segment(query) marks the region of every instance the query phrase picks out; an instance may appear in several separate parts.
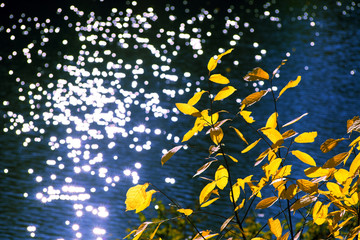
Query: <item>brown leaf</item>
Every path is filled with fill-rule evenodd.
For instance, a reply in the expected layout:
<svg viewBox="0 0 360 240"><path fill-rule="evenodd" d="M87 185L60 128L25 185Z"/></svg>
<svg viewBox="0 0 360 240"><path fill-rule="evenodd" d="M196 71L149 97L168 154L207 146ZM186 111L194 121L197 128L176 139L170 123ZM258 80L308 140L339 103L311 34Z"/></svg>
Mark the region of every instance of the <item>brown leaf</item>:
<svg viewBox="0 0 360 240"><path fill-rule="evenodd" d="M247 81L253 81L264 80L268 80L269 78L269 74L262 69L258 67L256 68L255 68L244 77L244 80Z"/></svg>
<svg viewBox="0 0 360 240"><path fill-rule="evenodd" d="M337 154L337 155L333 157L328 160L327 161L322 167L323 168L333 168L335 167L344 161L347 157L349 153L347 152L342 152L344 153Z"/></svg>
<svg viewBox="0 0 360 240"><path fill-rule="evenodd" d="M261 90L263 91L256 92L251 94L244 99L241 103L241 109L245 109L244 108L252 105L257 102L261 100L261 98L267 94L269 92L266 90Z"/></svg>
<svg viewBox="0 0 360 240"><path fill-rule="evenodd" d="M320 150L324 153L326 153L330 151L336 147L338 143L344 140L345 140L345 138L337 139L330 139L332 138L328 139L320 146Z"/></svg>
<svg viewBox="0 0 360 240"><path fill-rule="evenodd" d="M282 136L284 140L292 137L296 136L298 133L292 129L291 129L287 131L282 134Z"/></svg>
<svg viewBox="0 0 360 240"><path fill-rule="evenodd" d="M262 200L257 204L256 209L264 209L269 207L273 205L278 199L278 197L274 196L272 197L270 197Z"/></svg>

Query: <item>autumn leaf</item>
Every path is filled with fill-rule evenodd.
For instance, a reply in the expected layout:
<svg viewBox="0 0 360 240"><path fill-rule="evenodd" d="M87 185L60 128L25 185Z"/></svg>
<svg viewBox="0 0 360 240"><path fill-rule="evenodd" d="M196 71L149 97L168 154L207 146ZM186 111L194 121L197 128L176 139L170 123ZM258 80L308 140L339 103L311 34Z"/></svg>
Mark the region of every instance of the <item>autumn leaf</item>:
<svg viewBox="0 0 360 240"><path fill-rule="evenodd" d="M274 70L272 74L275 75L281 67L281 66L285 65L285 64L287 61L287 59L283 59L280 65Z"/></svg>
<svg viewBox="0 0 360 240"><path fill-rule="evenodd" d="M224 87L222 90L221 90L218 92L213 101L219 101L224 99L228 97L236 91L237 89L233 88L235 87L229 86Z"/></svg>
<svg viewBox="0 0 360 240"><path fill-rule="evenodd" d="M241 151L241 153L245 153L249 151L254 147L258 144L257 143L262 139L260 138L254 142Z"/></svg>
<svg viewBox="0 0 360 240"><path fill-rule="evenodd" d="M278 98L284 93L287 89L292 88L297 86L301 80L301 76L298 76L296 80L292 80L288 82L288 83L280 92Z"/></svg>
<svg viewBox="0 0 360 240"><path fill-rule="evenodd" d="M274 112L268 119L266 123L265 128L274 128L274 130L277 126L277 122L278 114L277 112Z"/></svg>
<svg viewBox="0 0 360 240"><path fill-rule="evenodd" d="M179 111L187 115L190 115L196 117L201 117L201 114L196 108L189 104L183 103L176 103L176 107L177 107Z"/></svg>
<svg viewBox="0 0 360 240"><path fill-rule="evenodd" d="M298 134L297 132L292 129L291 129L287 131L282 134L282 136L284 140L292 137Z"/></svg>
<svg viewBox="0 0 360 240"><path fill-rule="evenodd" d="M304 113L304 114L295 119L294 119L287 123L282 126L281 128L283 128L292 124L298 121L305 116L309 114L308 113Z"/></svg>
<svg viewBox="0 0 360 240"><path fill-rule="evenodd" d="M198 169L196 173L193 177L197 176L204 172L214 161L218 161L217 160L214 160L210 161L206 163L201 167Z"/></svg>
<svg viewBox="0 0 360 240"><path fill-rule="evenodd" d="M269 78L269 74L262 69L258 67L256 68L255 68L244 77L244 80L247 81L253 81L264 80L268 80Z"/></svg>
<svg viewBox="0 0 360 240"><path fill-rule="evenodd" d="M187 216L191 215L193 212L193 210L191 209L178 209L177 211L186 215Z"/></svg>
<svg viewBox="0 0 360 240"><path fill-rule="evenodd" d="M218 233L212 234L211 235L209 230L205 231L201 231L201 234L198 233L192 240L200 240L209 239L214 237L218 235Z"/></svg>
<svg viewBox="0 0 360 240"><path fill-rule="evenodd" d="M309 143L314 142L314 140L317 136L317 132L315 131L313 132L307 132L303 133L296 137L294 141L298 143Z"/></svg>
<svg viewBox="0 0 360 240"><path fill-rule="evenodd" d="M161 161L162 165L166 163L173 155L183 147L183 145L178 145L180 146L177 146L168 151L167 153L162 156Z"/></svg>
<svg viewBox="0 0 360 240"><path fill-rule="evenodd" d="M234 215L225 220L221 227L220 228L220 232L224 230L232 220L232 219L236 216Z"/></svg>
<svg viewBox="0 0 360 240"><path fill-rule="evenodd" d="M231 129L232 127L240 138L241 139L248 145L248 143L244 136L243 135L237 128L230 126Z"/></svg>
<svg viewBox="0 0 360 240"><path fill-rule="evenodd" d="M295 150L290 152L300 160L305 163L316 167L316 163L314 159L308 154L300 151L299 150Z"/></svg>
<svg viewBox="0 0 360 240"><path fill-rule="evenodd" d="M273 218L269 218L271 219L268 219L268 223L270 230L277 238L281 237L282 233L282 229L281 224L279 219L277 219L273 220Z"/></svg>
<svg viewBox="0 0 360 240"><path fill-rule="evenodd" d="M264 209L269 207L273 205L278 199L278 197L274 196L275 197L270 197L262 200L257 204L256 209Z"/></svg>
<svg viewBox="0 0 360 240"><path fill-rule="evenodd" d="M342 191L342 189L338 184L331 182L327 182L326 185L331 194L332 195L338 198L342 198L344 195Z"/></svg>
<svg viewBox="0 0 360 240"><path fill-rule="evenodd" d="M344 152L339 154L338 154L335 156L326 161L324 165L321 167L326 168L333 168L340 164L340 163L344 162L344 161L348 156L349 153L348 152Z"/></svg>
<svg viewBox="0 0 360 240"><path fill-rule="evenodd" d="M214 74L210 76L209 80L216 83L221 84L228 84L230 82L229 79L220 74Z"/></svg>
<svg viewBox="0 0 360 240"><path fill-rule="evenodd" d="M308 180L304 179L298 179L296 182L300 189L305 192L310 194L317 191L318 189L318 183L314 183Z"/></svg>
<svg viewBox="0 0 360 240"><path fill-rule="evenodd" d="M242 110L246 107L250 106L257 102L261 100L261 98L267 94L269 92L266 90L261 90L263 91L256 92L251 94L244 99L241 103L241 110Z"/></svg>
<svg viewBox="0 0 360 240"><path fill-rule="evenodd" d="M315 167L311 167L304 170L305 175L310 178L314 178L326 176L332 175L330 174L336 169L331 168Z"/></svg>
<svg viewBox="0 0 360 240"><path fill-rule="evenodd" d="M215 174L215 179L217 187L221 189L224 189L228 182L228 179L229 175L227 169L222 165L220 165L217 170Z"/></svg>
<svg viewBox="0 0 360 240"><path fill-rule="evenodd" d="M150 240L153 239L161 224L162 224L162 220L161 222L159 222L157 226L153 232L150 237Z"/></svg>
<svg viewBox="0 0 360 240"><path fill-rule="evenodd" d="M317 197L310 195L306 195L296 201L291 205L290 210L296 212L294 211L298 211L297 210L307 206L312 203L316 201L317 199Z"/></svg>
<svg viewBox="0 0 360 240"><path fill-rule="evenodd" d="M193 97L190 99L189 100L187 104L191 106L195 105L201 98L201 97L203 94L204 93L208 91L202 90L202 91L195 93Z"/></svg>
<svg viewBox="0 0 360 240"><path fill-rule="evenodd" d="M222 140L224 135L222 129L219 127L215 127L210 129L210 137L212 140L216 145L220 144L221 140Z"/></svg>
<svg viewBox="0 0 360 240"><path fill-rule="evenodd" d="M205 202L204 203L199 206L201 207L206 207L213 203L214 202L219 199L219 197L215 197L217 198L214 198Z"/></svg>
<svg viewBox="0 0 360 240"><path fill-rule="evenodd" d="M360 166L360 153L359 155L358 153L352 162L350 166L349 172L351 176L355 175L355 174L358 170Z"/></svg>
<svg viewBox="0 0 360 240"><path fill-rule="evenodd" d="M360 120L359 116L355 116L354 118L353 116L353 119L347 121L347 133L349 133L353 131L354 131L354 130L359 132L360 130Z"/></svg>
<svg viewBox="0 0 360 240"><path fill-rule="evenodd" d="M278 141L283 140L283 138L281 134L274 128L263 128L261 129L260 129L264 135L268 137L273 144L277 143Z"/></svg>
<svg viewBox="0 0 360 240"><path fill-rule="evenodd" d="M254 120L253 117L250 116L252 112L250 111L246 111L244 110L239 112L242 117L243 117L246 122L251 124L252 123L256 121Z"/></svg>
<svg viewBox="0 0 360 240"><path fill-rule="evenodd" d="M216 59L214 57L210 58L209 62L208 63L207 67L210 73L212 71L216 68L218 62L223 56L228 54L232 52L233 50L233 48L232 48L223 53L219 55L218 55Z"/></svg>
<svg viewBox="0 0 360 240"><path fill-rule="evenodd" d="M199 199L199 203L201 204L205 202L209 197L209 193L210 195L211 193L214 189L216 185L216 182L214 181L209 183L208 183L203 189L200 194Z"/></svg>
<svg viewBox="0 0 360 240"><path fill-rule="evenodd" d="M133 187L132 187L127 191L125 205L126 203L126 211L135 210L136 210L136 213L140 212L146 208L150 205L152 195L157 191L154 190L146 191L150 183L146 183L142 185L137 185Z"/></svg>

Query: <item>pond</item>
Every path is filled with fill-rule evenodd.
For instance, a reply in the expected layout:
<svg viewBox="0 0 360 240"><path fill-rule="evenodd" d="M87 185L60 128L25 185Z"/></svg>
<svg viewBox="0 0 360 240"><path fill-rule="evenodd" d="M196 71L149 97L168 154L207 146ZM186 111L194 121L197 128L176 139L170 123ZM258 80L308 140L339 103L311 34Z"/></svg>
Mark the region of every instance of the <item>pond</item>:
<svg viewBox="0 0 360 240"><path fill-rule="evenodd" d="M297 132L318 131L317 143L303 149L322 163L329 155L319 153L319 145L329 137L340 138L346 134L346 121L359 114L360 90L360 4L353 1L335 1L331 3L302 1L227 1L223 3L207 1L123 1L93 0L89 1L29 2L17 1L0 3L0 72L1 76L0 101L1 124L0 147L0 239L119 239L127 235L126 228L138 226L138 218L134 212L126 212L124 202L127 189L138 183L151 182L186 207L193 206L205 181L192 177L208 155L206 138L192 141L188 149L180 152L162 167L159 160L166 151L181 143L182 136L193 126L193 118L179 113L174 104L178 102L185 102L198 90L207 86L207 62L212 56L234 47L233 52L225 57L219 67L238 90L234 96L233 110L243 98L252 92L269 88L267 84L248 84L241 78L254 67L260 67L271 73L284 59L288 60L274 80L277 90L301 74L302 78L300 86L285 93L278 105L280 118L284 123L308 112L301 124L294 125ZM270 100L251 107L260 126L274 110ZM253 168L254 154L239 156L240 164L233 169L245 177ZM230 150L241 149L245 146L236 142L229 145ZM157 193L156 197L168 204L168 200ZM257 140L245 131L249 141ZM217 209L226 212L232 209Z"/></svg>

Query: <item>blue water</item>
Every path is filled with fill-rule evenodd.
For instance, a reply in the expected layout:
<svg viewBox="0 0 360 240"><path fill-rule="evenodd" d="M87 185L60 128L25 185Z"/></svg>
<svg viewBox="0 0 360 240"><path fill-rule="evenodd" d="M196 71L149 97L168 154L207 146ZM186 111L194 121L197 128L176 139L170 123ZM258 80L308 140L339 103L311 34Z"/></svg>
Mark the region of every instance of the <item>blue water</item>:
<svg viewBox="0 0 360 240"><path fill-rule="evenodd" d="M360 4L352 1L338 1L331 3L305 3L301 1L266 2L222 3L182 1L158 1L154 3L131 1L93 1L55 3L0 3L0 71L0 109L1 113L0 160L0 239L113 239L125 237L127 227L137 227L137 216L132 212L125 212L125 195L128 188L138 183L151 182L173 197L185 207L191 207L197 200L197 196L206 182L191 177L206 160L208 144L202 137L189 143L193 146L176 154L165 166L161 167L160 159L165 150L179 144L183 135L193 126L193 119L179 114L175 107L175 102L186 102L197 88L206 87L206 65L210 57L232 47L234 51L218 66L238 90L233 96L234 104L225 106L230 109L238 109L236 102L255 90L266 89L268 85L248 85L241 79L247 72L258 65L270 73L285 59L289 59L274 82L278 89L301 74L302 80L298 88L288 90L279 101L280 122L285 123L307 112L308 116L293 127L297 132L318 131L316 143L302 148L319 162L325 162L330 155L318 153L320 144L328 138L342 138L346 131L346 121L359 113L360 91L359 67L360 63ZM255 152L241 156L235 152L245 146L235 143L227 144L241 162L233 167L233 172L244 178L252 169ZM274 110L268 94L262 103L251 107L259 128ZM257 139L245 130L249 142ZM211 228L222 219L211 220ZM156 197L168 201L157 192ZM229 209L216 209L226 213ZM225 195L221 201L228 201Z"/></svg>

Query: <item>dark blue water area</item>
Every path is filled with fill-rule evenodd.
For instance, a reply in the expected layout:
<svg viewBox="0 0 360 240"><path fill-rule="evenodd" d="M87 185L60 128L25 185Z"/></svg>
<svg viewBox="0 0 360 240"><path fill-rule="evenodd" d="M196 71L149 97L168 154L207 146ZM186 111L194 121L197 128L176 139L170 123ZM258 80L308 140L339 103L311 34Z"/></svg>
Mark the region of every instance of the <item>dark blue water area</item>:
<svg viewBox="0 0 360 240"><path fill-rule="evenodd" d="M287 82L301 75L302 79L297 88L287 90L278 101L279 123L283 124L303 114L308 113L301 121L291 126L296 132L318 131L318 136L314 144L293 145L293 149L298 149L308 153L321 165L332 155L320 153L319 146L328 138L346 137L346 121L359 114L360 90L359 68L360 64L360 5L354 1L335 1L331 3L296 1L222 1L158 1L151 3L144 1L62 1L30 4L19 1L0 2L0 115L0 239L115 239L124 237L127 233L126 229L137 227L139 223L137 215L131 211L125 212L125 197L127 189L135 184L151 182L186 208L190 208L197 203L199 193L207 181L191 176L207 161L209 141L208 136L202 135L190 140L186 150L181 150L162 167L160 159L164 152L181 143L182 136L194 125L194 118L182 115L175 108L175 103L187 101L198 88L208 88L206 64L210 57L233 47L232 53L224 57L216 70L230 79L232 85L238 89L229 99L233 102L225 105L216 103L215 108L237 111L241 100L250 93L270 87L269 83L259 84L247 83L241 78L254 67L260 67L270 73L284 60L288 60L272 83L277 87L276 95ZM224 146L240 163L230 163L233 179L253 174L255 179L262 170L253 166L254 160L267 146L262 145L246 154L239 153L246 146L239 141L230 141L234 133L230 131ZM249 108L253 113L256 128L263 126L274 109L271 93ZM225 192L218 201L206 209L228 217L231 213L228 196ZM212 216L199 228L217 231L224 219ZM258 137L241 122L235 121L230 124L240 128L249 142L255 141ZM203 176L212 178L217 166L216 162ZM305 167L301 162L289 158L294 169ZM168 205L170 201L157 192L155 197ZM277 213L275 208L272 212L255 212L266 214L262 221ZM145 214L151 217L155 209L153 203ZM345 142L335 150L340 152L347 147ZM199 108L208 107L205 103L200 103ZM302 172L294 172L295 176L302 176Z"/></svg>

